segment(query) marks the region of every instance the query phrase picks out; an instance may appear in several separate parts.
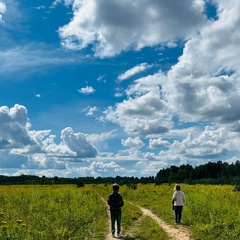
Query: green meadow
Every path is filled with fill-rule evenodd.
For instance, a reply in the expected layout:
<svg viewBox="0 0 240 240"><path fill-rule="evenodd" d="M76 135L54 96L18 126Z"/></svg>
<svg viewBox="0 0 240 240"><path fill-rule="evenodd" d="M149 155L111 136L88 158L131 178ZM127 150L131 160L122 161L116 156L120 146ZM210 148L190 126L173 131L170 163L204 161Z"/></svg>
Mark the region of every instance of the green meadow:
<svg viewBox="0 0 240 240"><path fill-rule="evenodd" d="M75 185L48 185L0 186L0 240L15 240L78 240L105 239L109 232L109 223L108 208L106 204L107 197L111 192L111 185L86 185L78 189ZM234 187L227 185L222 186L214 185L188 185L182 184L182 189L186 196L186 204L183 210L182 224L190 229L193 234L193 239L200 240L240 240L240 192L233 191ZM125 186L121 186L120 190L125 202L122 215L122 233L126 239L133 240L156 240L164 240L168 239L166 234L157 224L153 219L143 215L138 206L149 209L160 218L174 227L179 227L174 225L174 213L171 208L171 199L174 185L160 185L148 184L144 185L138 184L136 189L130 189Z"/></svg>

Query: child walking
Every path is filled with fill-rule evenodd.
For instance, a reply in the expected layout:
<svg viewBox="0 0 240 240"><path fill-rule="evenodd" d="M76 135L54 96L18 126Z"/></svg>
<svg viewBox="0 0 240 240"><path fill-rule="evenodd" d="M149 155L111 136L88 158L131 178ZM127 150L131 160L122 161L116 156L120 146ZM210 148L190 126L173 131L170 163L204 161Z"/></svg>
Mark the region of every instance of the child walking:
<svg viewBox="0 0 240 240"><path fill-rule="evenodd" d="M117 235L120 239L121 235L120 236L121 228L121 207L125 206L124 205L124 202L122 197L118 192L120 187L119 185L115 183L112 188L113 189L113 193L110 194L108 198L107 202L110 207L111 225L111 229L112 237L115 237L115 222L117 222Z"/></svg>
<svg viewBox="0 0 240 240"><path fill-rule="evenodd" d="M175 213L175 223L177 224L181 224L181 220L183 207L185 199L185 195L181 190L181 188L179 184L176 184L175 187L174 192L172 198L172 203L174 207Z"/></svg>

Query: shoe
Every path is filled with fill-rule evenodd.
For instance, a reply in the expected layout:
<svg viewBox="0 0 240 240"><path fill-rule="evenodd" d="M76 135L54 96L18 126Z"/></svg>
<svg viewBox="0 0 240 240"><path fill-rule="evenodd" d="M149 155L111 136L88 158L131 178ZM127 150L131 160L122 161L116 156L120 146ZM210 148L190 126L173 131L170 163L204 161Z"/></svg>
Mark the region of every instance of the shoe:
<svg viewBox="0 0 240 240"><path fill-rule="evenodd" d="M121 234L119 232L118 237L119 238L121 238Z"/></svg>
<svg viewBox="0 0 240 240"><path fill-rule="evenodd" d="M115 236L116 235L112 234L112 238L115 238Z"/></svg>

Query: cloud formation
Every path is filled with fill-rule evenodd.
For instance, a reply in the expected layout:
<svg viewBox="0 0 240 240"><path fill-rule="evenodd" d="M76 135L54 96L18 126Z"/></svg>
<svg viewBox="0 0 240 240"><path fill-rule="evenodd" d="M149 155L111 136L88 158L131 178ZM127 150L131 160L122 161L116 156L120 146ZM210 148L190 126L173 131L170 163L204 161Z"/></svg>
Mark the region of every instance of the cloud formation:
<svg viewBox="0 0 240 240"><path fill-rule="evenodd" d="M152 149L160 148L163 147L168 146L171 144L167 141L162 139L162 138L159 138L155 139L150 139L149 142L149 148Z"/></svg>
<svg viewBox="0 0 240 240"><path fill-rule="evenodd" d="M173 119L176 115L182 122L197 122L199 121L212 122L216 124L223 124L230 129L236 131L240 131L238 104L240 97L239 91L240 87L239 76L239 47L236 45L239 41L240 31L238 26L239 18L237 13L240 9L240 4L235 0L228 4L224 1L216 2L217 15L217 19L209 21L199 29L198 34L193 34L184 46L183 53L176 64L166 73L159 73L135 80L125 91L128 97L128 99L116 104L115 108L111 107L105 112L107 119L119 124L123 128L126 133L147 136L155 134L165 133L174 129ZM229 12L235 12L232 16Z"/></svg>
<svg viewBox="0 0 240 240"><path fill-rule="evenodd" d="M79 89L78 92L84 94L84 95L88 95L94 93L96 90L91 86L86 86L86 87Z"/></svg>
<svg viewBox="0 0 240 240"><path fill-rule="evenodd" d="M0 107L0 146L2 159L0 163L0 166L6 166L3 159L7 152L12 156L8 163L10 167L13 160L18 158L23 168L23 166L30 168L36 167L37 168L58 168L59 166L63 167L63 165L58 162L57 158L63 159L78 159L95 158L99 152L88 139L86 135L80 132L76 133L69 127L62 130L61 135L62 141L58 144L55 143L55 136L50 134L52 131L46 130L38 131L30 130L31 125L27 115L27 110L24 106L16 104L15 106L9 109L8 107L4 106Z"/></svg>
<svg viewBox="0 0 240 240"><path fill-rule="evenodd" d="M128 70L122 74L118 76L118 80L121 81L123 81L137 74L146 70L152 66L150 65L149 65L146 63L142 63Z"/></svg>
<svg viewBox="0 0 240 240"><path fill-rule="evenodd" d="M3 18L2 17L4 13L5 13L7 9L6 10L6 6L4 2L0 1L0 23L3 22Z"/></svg>
<svg viewBox="0 0 240 240"><path fill-rule="evenodd" d="M0 74L3 75L10 75L18 73L18 78L22 78L24 76L35 73L40 71L40 68L47 68L52 67L58 65L70 64L74 61L77 62L82 61L78 59L80 58L74 60L73 57L68 57L64 56L62 52L58 52L50 50L43 44L32 44L5 49L0 51L0 65L1 63Z"/></svg>
<svg viewBox="0 0 240 240"><path fill-rule="evenodd" d="M161 98L162 93L159 87L159 74L149 76L136 80L133 85L131 85L127 91L128 99L120 103L116 104L116 108L110 107L105 112L107 120L119 124L124 130L127 134L132 135L149 136L155 134L159 134L168 132L173 126L172 117L168 112L168 107L166 102Z"/></svg>
<svg viewBox="0 0 240 240"><path fill-rule="evenodd" d="M141 137L132 138L128 137L127 139L122 139L122 145L126 147L139 149L143 147L144 145L144 144L140 138Z"/></svg>
<svg viewBox="0 0 240 240"><path fill-rule="evenodd" d="M16 104L13 108L9 109L8 107L4 106L0 107L0 123L1 121L0 128L0 149L4 149L19 148L30 145L35 145L36 143L30 137L28 134L28 131L30 124L27 117L27 109L23 106Z"/></svg>
<svg viewBox="0 0 240 240"><path fill-rule="evenodd" d="M240 4L238 0L211 0L212 4L216 7L216 16L208 18L205 14L207 1L199 0L172 0L168 1L146 0L100 0L56 0L50 8L56 8L60 4L72 7L73 17L68 24L59 28L59 34L62 45L67 49L82 50L89 55L89 48L97 58L115 57L120 54L120 58L95 73L96 89L102 84L106 85L117 78L119 102L112 98L108 107L104 101L96 102L90 101L81 106L76 104L78 113L85 113L81 118L97 120L90 127L78 117L75 123L78 128L91 132L91 134L76 132L68 125L61 128L59 136L53 135L51 130L32 130L26 107L18 104L11 108L4 106L0 107L0 174L5 172L4 168L16 167L20 169L16 174L40 174L48 176L107 176L117 174L135 174L144 175L155 174L157 169L174 165L187 164L198 165L210 160L226 160L230 162L240 158L239 144L240 120L239 104L240 99L239 44L240 37L239 22ZM41 44L32 43L8 48L2 47L0 54L0 76L8 76L12 73L38 71L41 66L54 66L64 64L69 62L75 64L77 58L60 56L53 51L49 51ZM132 60L130 67L112 72L111 66L121 60L124 53L131 50L138 51L137 61ZM164 50L171 46L183 50L167 70L159 63L171 56L165 56ZM101 90L95 92L95 85L84 87L78 90L78 98L94 93L94 98ZM148 57L143 55L148 46L160 58L154 62L154 69L148 62ZM7 13L5 4L0 0L0 20ZM70 103L65 108L70 114L76 111ZM45 98L44 91L36 88L35 93L40 92ZM96 65L109 62L98 59ZM144 77L137 76L144 71ZM48 117L57 115L48 113ZM128 59L133 55L125 55ZM124 81L131 77L131 81ZM103 110L103 116L99 116ZM158 67L157 72L153 72Z"/></svg>
<svg viewBox="0 0 240 240"><path fill-rule="evenodd" d="M220 124L231 125L232 129L239 131L239 122L240 116L237 104L240 99L239 88L240 90L239 73L239 48L237 45L240 39L239 20L237 13L240 9L240 5L238 1L225 2L220 0L217 5L218 20L210 22L199 31L199 35L189 40L184 47L183 53L178 62L168 73L169 82L163 87L166 92L166 96L174 111L184 120L196 121L199 120L212 121Z"/></svg>
<svg viewBox="0 0 240 240"><path fill-rule="evenodd" d="M176 41L180 39L187 39L196 32L197 29L204 23L205 19L203 15L204 1L200 0L187 0L181 1L175 0L167 1L149 0L133 1L125 0L121 1L115 0L74 0L73 5L74 16L70 23L60 28L59 29L59 34L62 41L62 45L66 48L71 49L82 49L92 45L95 56L102 57L109 57L114 56L122 52L130 49L139 50L147 46L153 46L170 41Z"/></svg>
<svg viewBox="0 0 240 240"><path fill-rule="evenodd" d="M97 149L88 141L85 134L79 133L74 133L72 129L69 127L68 127L61 132L61 137L64 143L74 152L75 152L77 157L81 158L85 158L96 157L97 153Z"/></svg>

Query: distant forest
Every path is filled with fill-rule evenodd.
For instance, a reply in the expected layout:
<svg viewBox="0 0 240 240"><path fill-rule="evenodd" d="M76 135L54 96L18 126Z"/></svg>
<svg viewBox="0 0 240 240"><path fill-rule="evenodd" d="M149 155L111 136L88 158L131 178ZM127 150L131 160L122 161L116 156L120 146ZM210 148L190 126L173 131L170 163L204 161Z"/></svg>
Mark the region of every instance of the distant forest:
<svg viewBox="0 0 240 240"><path fill-rule="evenodd" d="M56 177L48 177L44 176L40 177L32 175L8 176L0 175L0 185L15 185L19 184L23 185L32 184L75 184L79 187L84 186L84 184L110 184L116 182L122 185L135 186L139 183L144 184L150 183L154 183L157 185L165 183L171 184L172 183L202 184L223 184L240 185L240 160L230 164L222 161L217 162L208 162L207 164L201 165L194 167L188 164L179 166L172 166L168 168L160 170L155 176L145 177L137 178L139 177L123 177L119 176L113 177L96 177L98 178L90 177L66 178L54 176Z"/></svg>
<svg viewBox="0 0 240 240"><path fill-rule="evenodd" d="M207 164L196 166L194 169L190 164L184 165L179 166L181 167L172 166L169 168L163 169L158 172L155 178L155 184L170 183L177 182L181 183L194 184L223 184L240 185L240 162L239 160L235 163L229 164L225 162L220 161L216 162L208 162Z"/></svg>

